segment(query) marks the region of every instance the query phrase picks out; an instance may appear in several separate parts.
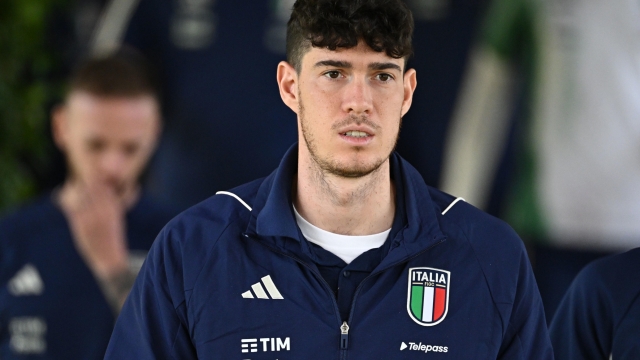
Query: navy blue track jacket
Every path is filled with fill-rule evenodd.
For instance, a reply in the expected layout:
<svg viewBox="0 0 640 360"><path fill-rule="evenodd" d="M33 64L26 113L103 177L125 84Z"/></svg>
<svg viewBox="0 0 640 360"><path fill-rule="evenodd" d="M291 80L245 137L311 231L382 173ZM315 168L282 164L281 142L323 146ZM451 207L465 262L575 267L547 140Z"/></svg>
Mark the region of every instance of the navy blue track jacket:
<svg viewBox="0 0 640 360"><path fill-rule="evenodd" d="M403 203L406 222L389 240L389 249L378 265L355 289L346 318L342 317L333 291L318 270L308 243L301 235L292 211L291 186L297 167L297 146L293 146L285 156L279 168L268 177L217 195L191 208L170 222L158 236L118 320L106 354L107 359L360 359L552 359L553 355L538 291L522 241L506 224L461 201L450 207L455 198L425 185L417 171L395 153L391 157L391 173L396 173L397 203Z"/></svg>
<svg viewBox="0 0 640 360"><path fill-rule="evenodd" d="M551 324L550 333L557 359L586 360L601 360L640 359L640 247L627 252L595 261L584 268L578 275L565 295Z"/></svg>
<svg viewBox="0 0 640 360"><path fill-rule="evenodd" d="M69 224L63 212L52 199L53 194L47 194L0 220L0 360L27 359L34 360L103 359L116 319L95 278L82 256L78 253ZM143 192L139 200L126 214L127 241L131 257L143 259L158 233L177 212L165 207Z"/></svg>

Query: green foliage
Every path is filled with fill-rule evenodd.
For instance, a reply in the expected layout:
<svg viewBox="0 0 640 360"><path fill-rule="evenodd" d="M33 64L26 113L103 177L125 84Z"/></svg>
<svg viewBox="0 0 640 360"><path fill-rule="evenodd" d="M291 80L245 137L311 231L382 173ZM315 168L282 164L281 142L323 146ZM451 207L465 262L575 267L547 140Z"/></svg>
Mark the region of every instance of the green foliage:
<svg viewBox="0 0 640 360"><path fill-rule="evenodd" d="M46 42L48 17L56 4L56 0L0 0L0 211L24 201L35 194L37 189L36 172L46 169L51 151L47 131L48 114L47 107L54 98L59 98L60 86L51 81L49 76L55 65L55 55L46 50Z"/></svg>

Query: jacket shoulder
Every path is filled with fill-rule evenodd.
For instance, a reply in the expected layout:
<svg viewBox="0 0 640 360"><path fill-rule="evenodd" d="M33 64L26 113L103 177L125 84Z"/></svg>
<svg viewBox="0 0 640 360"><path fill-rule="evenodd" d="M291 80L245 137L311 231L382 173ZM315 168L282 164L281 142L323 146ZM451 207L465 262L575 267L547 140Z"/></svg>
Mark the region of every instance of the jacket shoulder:
<svg viewBox="0 0 640 360"><path fill-rule="evenodd" d="M640 247L627 252L602 258L594 261L583 268L573 281L572 288L581 288L585 293L589 292L593 294L592 299L596 298L596 293L615 299L615 304L619 307L625 307L635 300L640 293L640 284L638 284L635 277L630 277L629 274L637 274L640 270Z"/></svg>
<svg viewBox="0 0 640 360"><path fill-rule="evenodd" d="M522 241L514 230L505 222L476 208L472 205L456 198L439 190L429 189L436 208L441 228L449 241L459 242L471 247L482 270L496 302L509 303L513 301L519 275L522 271L531 272L526 250Z"/></svg>
<svg viewBox="0 0 640 360"><path fill-rule="evenodd" d="M461 198L457 198L434 188L430 188L430 194L433 201L438 218L445 233L454 229L463 234L470 243L478 246L492 248L501 248L505 251L519 251L524 250L523 243L515 231L505 222L479 209L468 203Z"/></svg>
<svg viewBox="0 0 640 360"><path fill-rule="evenodd" d="M147 261L150 267L162 268L161 274L180 274L180 281L167 281L167 283L180 284L173 287L171 291L173 299L183 298L182 292L193 288L203 267L212 257L222 238L237 240L239 235L245 230L251 214L250 205L255 198L262 180L257 180L225 192L220 192L182 212L165 225L151 248ZM159 270L148 270L153 274Z"/></svg>
<svg viewBox="0 0 640 360"><path fill-rule="evenodd" d="M167 224L164 230L166 232L188 233L194 229L204 227L209 229L216 228L223 228L234 222L241 221L247 222L252 209L252 205L263 179L259 179L254 181L226 191L220 191L207 199L189 208L178 215Z"/></svg>
<svg viewBox="0 0 640 360"><path fill-rule="evenodd" d="M0 226L3 228L9 228L22 226L28 223L36 221L49 215L52 204L49 193L34 199L29 202L11 210L0 218Z"/></svg>
<svg viewBox="0 0 640 360"><path fill-rule="evenodd" d="M0 219L0 246L11 246L21 244L36 239L40 238L39 235L46 234L66 226L66 221L62 213L53 205L49 193L17 208Z"/></svg>

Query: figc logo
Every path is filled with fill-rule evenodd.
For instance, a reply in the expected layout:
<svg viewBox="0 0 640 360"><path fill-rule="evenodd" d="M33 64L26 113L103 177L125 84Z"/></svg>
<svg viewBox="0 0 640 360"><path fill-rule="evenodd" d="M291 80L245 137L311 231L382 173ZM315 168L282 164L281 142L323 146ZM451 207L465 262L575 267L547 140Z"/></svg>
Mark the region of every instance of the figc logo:
<svg viewBox="0 0 640 360"><path fill-rule="evenodd" d="M417 323L423 326L431 326L436 325L443 321L447 315L450 290L450 272L445 270L425 267L410 268L408 276L408 286L407 309L410 317Z"/></svg>

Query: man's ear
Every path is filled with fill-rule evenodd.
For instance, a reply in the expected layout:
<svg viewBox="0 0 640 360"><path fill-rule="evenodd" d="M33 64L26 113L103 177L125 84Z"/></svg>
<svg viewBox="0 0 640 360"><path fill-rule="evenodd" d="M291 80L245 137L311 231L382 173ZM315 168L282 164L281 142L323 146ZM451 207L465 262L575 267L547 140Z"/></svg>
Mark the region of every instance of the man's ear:
<svg viewBox="0 0 640 360"><path fill-rule="evenodd" d="M54 142L61 152L65 152L67 142L68 134L68 112L66 106L67 105L59 104L52 109L51 114L51 128Z"/></svg>
<svg viewBox="0 0 640 360"><path fill-rule="evenodd" d="M402 117L406 114L410 108L412 101L413 94L416 88L417 84L416 72L415 69L410 69L405 72L403 77L404 97L402 107Z"/></svg>
<svg viewBox="0 0 640 360"><path fill-rule="evenodd" d="M299 109L298 88L298 77L295 68L285 61L281 61L278 65L277 72L277 80L281 97L284 103L297 114Z"/></svg>

